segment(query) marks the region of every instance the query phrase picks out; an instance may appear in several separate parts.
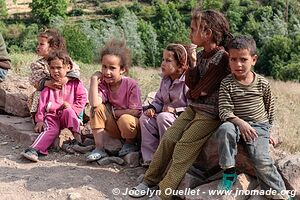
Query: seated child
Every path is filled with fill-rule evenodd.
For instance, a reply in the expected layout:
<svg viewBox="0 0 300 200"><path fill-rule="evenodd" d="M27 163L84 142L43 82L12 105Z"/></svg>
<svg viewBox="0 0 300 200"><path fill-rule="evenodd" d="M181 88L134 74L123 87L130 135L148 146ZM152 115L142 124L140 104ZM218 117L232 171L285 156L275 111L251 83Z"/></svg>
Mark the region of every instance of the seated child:
<svg viewBox="0 0 300 200"><path fill-rule="evenodd" d="M274 102L269 83L265 78L251 70L257 60L255 41L250 37L244 36L240 36L233 39L229 45L229 62L231 73L221 83L219 93L219 114L220 118L224 123L217 129L217 134L219 145L219 163L222 168L225 169L222 180L217 189L224 190L231 190L233 185L237 178L235 166L235 156L237 153L237 143L242 142L246 147L255 169L258 181L262 190L273 190L277 191L277 195L273 196L269 196L269 198L280 199L288 199L288 194L281 194L279 193L286 190L284 182L273 163L272 159L269 154L269 150L270 126L272 125L274 114Z"/></svg>
<svg viewBox="0 0 300 200"><path fill-rule="evenodd" d="M139 150L135 143L139 130L139 121L138 119L142 110L142 105L140 97L141 93L136 81L131 78L124 76L130 65L130 54L129 49L126 48L125 43L113 40L106 44L106 45L101 52L100 59L102 65L101 70L93 74L90 80L89 99L91 110L90 124L94 138L96 147L87 158L87 162L96 161L104 157L108 156L104 149L104 142L103 135L105 131L109 133L111 137L122 139L124 140L124 144L118 154L120 156L124 156L128 153Z"/></svg>
<svg viewBox="0 0 300 200"><path fill-rule="evenodd" d="M20 154L31 161L37 162L39 153L46 155L49 147L59 135L61 129L68 128L73 133L75 138L78 138L80 130L80 123L78 119L78 116L85 106L87 98L86 90L80 80L76 79L71 79L60 89L56 89L45 87L41 92L38 108L35 118L36 122L35 131L41 133L30 147ZM71 70L71 61L69 56L63 51L55 50L47 58L51 78L58 82L62 79L66 77L67 72Z"/></svg>
<svg viewBox="0 0 300 200"><path fill-rule="evenodd" d="M152 159L153 155L157 148L160 140L168 127L170 127L177 117L184 111L187 106L187 99L186 95L188 88L185 84L185 70L187 69L188 59L187 51L183 45L179 44L169 44L163 53L163 60L161 64L162 78L159 89L156 94L154 99L140 118L141 134L142 143L141 144L141 150L144 163L142 164L145 166L149 165Z"/></svg>
<svg viewBox="0 0 300 200"><path fill-rule="evenodd" d="M10 58L9 60L8 55L5 43L1 33L0 34L0 82L4 81L6 74L7 76L8 69L12 68L11 67Z"/></svg>
<svg viewBox="0 0 300 200"><path fill-rule="evenodd" d="M68 71L66 77L62 79L58 82L50 78L50 74L48 68L47 58L53 50L59 50L66 51L66 44L64 38L60 35L58 31L54 29L48 29L38 34L37 38L38 42L36 52L41 58L35 62L31 64L30 69L31 67L31 74L29 78L29 82L37 89L32 95L29 99L28 104L29 109L32 114L33 120L35 114L37 111L38 103L39 101L40 91L44 89L45 86L55 89L61 89L64 84L70 79L76 78L79 79L80 74L79 70L79 66L77 65L71 60L72 70Z"/></svg>

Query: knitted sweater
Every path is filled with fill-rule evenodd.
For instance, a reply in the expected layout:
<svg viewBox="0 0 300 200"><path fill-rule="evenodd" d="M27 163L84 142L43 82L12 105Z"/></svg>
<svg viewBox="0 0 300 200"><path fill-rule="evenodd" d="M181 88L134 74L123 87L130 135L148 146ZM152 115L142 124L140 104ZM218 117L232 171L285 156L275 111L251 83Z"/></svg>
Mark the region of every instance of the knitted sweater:
<svg viewBox="0 0 300 200"><path fill-rule="evenodd" d="M221 81L230 73L228 65L228 54L223 47L218 47L209 52L202 51L197 54L197 62L196 67L188 69L186 73L186 84L189 88L188 97L190 101L190 106L195 109L206 113L214 117L218 117L218 92Z"/></svg>

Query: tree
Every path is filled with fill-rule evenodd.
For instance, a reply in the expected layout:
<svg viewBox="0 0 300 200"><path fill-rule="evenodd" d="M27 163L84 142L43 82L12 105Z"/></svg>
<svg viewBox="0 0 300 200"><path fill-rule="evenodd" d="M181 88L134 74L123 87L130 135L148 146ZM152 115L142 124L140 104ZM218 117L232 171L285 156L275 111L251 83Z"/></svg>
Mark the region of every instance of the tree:
<svg viewBox="0 0 300 200"><path fill-rule="evenodd" d="M5 17L6 17L7 13L6 5L6 1L4 0L0 0L0 18Z"/></svg>
<svg viewBox="0 0 300 200"><path fill-rule="evenodd" d="M40 22L44 24L48 24L49 23L51 18L56 16L60 16L65 17L68 5L66 0L32 0L32 4L31 2L29 5L32 10L32 14L35 19Z"/></svg>

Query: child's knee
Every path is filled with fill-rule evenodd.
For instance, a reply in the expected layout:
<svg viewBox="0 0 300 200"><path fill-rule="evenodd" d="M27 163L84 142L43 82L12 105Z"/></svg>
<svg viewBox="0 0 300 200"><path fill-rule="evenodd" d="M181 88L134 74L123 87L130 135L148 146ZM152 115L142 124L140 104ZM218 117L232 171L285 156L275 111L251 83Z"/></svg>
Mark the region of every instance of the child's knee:
<svg viewBox="0 0 300 200"><path fill-rule="evenodd" d="M236 137L236 128L234 124L230 122L224 122L224 123L220 125L215 134L217 138L222 138L230 136L235 137Z"/></svg>

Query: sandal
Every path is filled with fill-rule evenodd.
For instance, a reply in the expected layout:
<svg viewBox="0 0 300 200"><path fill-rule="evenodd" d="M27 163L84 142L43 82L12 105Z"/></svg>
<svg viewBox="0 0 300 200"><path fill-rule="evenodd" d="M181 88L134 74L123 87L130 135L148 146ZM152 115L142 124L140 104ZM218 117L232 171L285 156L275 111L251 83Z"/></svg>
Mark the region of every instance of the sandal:
<svg viewBox="0 0 300 200"><path fill-rule="evenodd" d="M63 144L62 147L62 149L66 152L70 154L75 154L75 153L74 149L73 149L71 144Z"/></svg>
<svg viewBox="0 0 300 200"><path fill-rule="evenodd" d="M131 190L135 191L128 194L131 197L135 198L139 198L143 197L147 195L149 195L149 191L157 190L158 188L158 186L155 186L151 187L147 184L145 182L141 182L141 183L131 189Z"/></svg>
<svg viewBox="0 0 300 200"><path fill-rule="evenodd" d="M128 154L129 153L134 152L138 150L138 147L136 145L132 144L125 143L122 147L120 151L118 152L118 156L121 157L122 157Z"/></svg>
<svg viewBox="0 0 300 200"><path fill-rule="evenodd" d="M38 162L39 161L38 158L38 153L35 149L31 148L26 149L24 152L21 152L21 155L29 160L34 162Z"/></svg>
<svg viewBox="0 0 300 200"><path fill-rule="evenodd" d="M94 149L91 153L91 154L87 156L86 160L87 162L91 162L99 160L102 158L107 157L108 155L104 150L100 149Z"/></svg>

